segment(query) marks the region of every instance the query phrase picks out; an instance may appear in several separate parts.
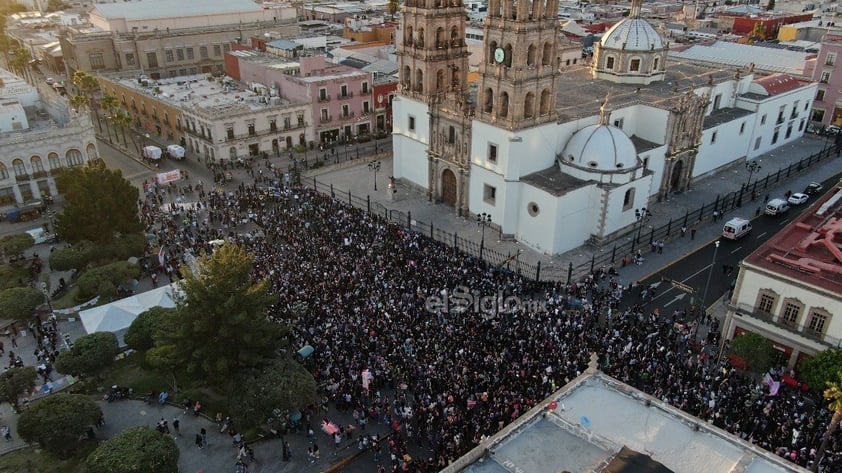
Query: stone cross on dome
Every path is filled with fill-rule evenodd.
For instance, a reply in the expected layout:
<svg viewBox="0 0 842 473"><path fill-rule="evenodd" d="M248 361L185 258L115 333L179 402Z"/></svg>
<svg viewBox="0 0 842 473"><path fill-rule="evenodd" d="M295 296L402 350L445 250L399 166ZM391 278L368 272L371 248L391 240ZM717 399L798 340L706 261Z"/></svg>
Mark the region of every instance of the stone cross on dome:
<svg viewBox="0 0 842 473"><path fill-rule="evenodd" d="M600 112L599 125L606 125L609 123L610 115L610 111L606 110L609 102L610 96L610 89L607 93L605 98L602 103L600 107Z"/></svg>
<svg viewBox="0 0 842 473"><path fill-rule="evenodd" d="M640 15L642 7L642 0L632 0L630 13L629 17L634 19L639 18L640 18Z"/></svg>

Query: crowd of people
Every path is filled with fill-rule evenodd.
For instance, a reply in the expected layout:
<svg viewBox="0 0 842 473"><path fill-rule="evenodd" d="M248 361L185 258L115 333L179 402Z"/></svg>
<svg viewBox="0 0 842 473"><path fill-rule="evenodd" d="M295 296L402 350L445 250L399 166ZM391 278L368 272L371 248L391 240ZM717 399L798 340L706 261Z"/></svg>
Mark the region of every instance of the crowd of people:
<svg viewBox="0 0 842 473"><path fill-rule="evenodd" d="M804 467L813 463L831 414L795 392L783 391L775 397L755 381L739 373L718 353L717 336L699 337L698 328L711 322L680 310L667 317L652 311L613 273L601 272L570 286L557 282L533 282L401 227L395 226L315 191L288 187L272 194L255 186L241 185L235 192L187 192L194 204L168 207L158 199L161 189L149 191L141 213L164 246L168 262L183 263L213 249L217 240L232 240L246 247L255 257L254 279L269 279L275 302L270 308L270 319L294 324L296 343L316 348L308 362L323 395L353 415L360 431L369 423L386 423L392 434L364 443L394 471L438 471L524 413L585 370L591 353L597 353L602 371ZM523 310L478 311L474 302L488 296L498 299L544 300ZM822 464L842 468L842 437L835 435ZM452 302L430 308L431 298ZM452 301L453 291L462 289L463 295Z"/></svg>

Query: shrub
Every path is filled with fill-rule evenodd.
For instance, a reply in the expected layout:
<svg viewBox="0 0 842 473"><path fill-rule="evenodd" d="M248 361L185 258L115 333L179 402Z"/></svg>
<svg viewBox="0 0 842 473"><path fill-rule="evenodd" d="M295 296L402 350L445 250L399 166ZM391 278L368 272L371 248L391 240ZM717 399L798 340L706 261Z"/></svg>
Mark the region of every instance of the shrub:
<svg viewBox="0 0 842 473"><path fill-rule="evenodd" d="M126 261L119 261L89 270L82 274L78 280L79 294L78 298L87 299L99 295L105 298L112 297L117 294L117 286L131 280L139 277L140 273L139 267L135 264L130 263Z"/></svg>
<svg viewBox="0 0 842 473"><path fill-rule="evenodd" d="M113 363L115 357L119 350L116 335L110 332L98 332L78 338L71 349L60 353L56 360L55 367L58 372L75 375L94 374Z"/></svg>
<svg viewBox="0 0 842 473"><path fill-rule="evenodd" d="M28 319L36 308L44 302L45 296L39 291L35 289L27 287L17 287L0 291L0 318L5 319Z"/></svg>

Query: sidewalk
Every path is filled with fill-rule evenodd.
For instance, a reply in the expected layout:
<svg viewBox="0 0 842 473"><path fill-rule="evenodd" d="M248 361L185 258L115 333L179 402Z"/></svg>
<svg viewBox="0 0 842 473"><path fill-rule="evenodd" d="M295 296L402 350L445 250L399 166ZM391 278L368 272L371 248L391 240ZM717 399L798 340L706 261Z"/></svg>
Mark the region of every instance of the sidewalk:
<svg viewBox="0 0 842 473"><path fill-rule="evenodd" d="M697 213L706 204L710 210L717 197L736 191L749 180L749 172L741 161L696 181L688 192L672 194L668 200L661 202L651 202L648 208L652 214L641 234L640 243L646 255L643 265L631 264L621 268L622 253L616 255L615 264L623 282L627 283L642 279L664 265L703 246L721 235L722 221L713 223L707 215L701 222L688 221L687 234L681 239L679 230L687 213ZM392 173L392 159L383 159L377 177L377 192L373 191L373 173L364 165L339 170L329 169L311 171L302 177L304 184L311 188L314 177L319 183L319 190L324 191L332 186L338 198L350 192L355 198L355 205L366 205L366 199L370 198L372 211L382 214L395 212L410 215L413 222L423 222L426 229L431 222L436 229L472 242L478 248L482 234L473 218L457 217L451 207L429 202L422 192L399 187L394 199L390 200L386 193L388 178ZM526 264L522 270L527 276L534 277L534 268L540 260L542 279L566 280L570 264L574 267L573 280L586 274L592 260L602 258L610 259L614 245L627 244L634 238L634 231L600 248L586 245L559 255L542 254L514 241L501 241L494 229L486 229L484 247L504 256L510 255L513 260L506 262L510 269L517 269L518 261ZM725 220L735 216L753 217L766 193L771 197L782 197L787 191L800 192L809 182L826 179L840 172L839 158L831 156L804 170L792 173L767 189L758 191L759 196L755 202L750 202L750 192L745 193L742 208L727 210L724 214ZM825 149L827 142L821 137L807 135L801 139L778 149L759 158L762 168L752 176L752 182L761 181L766 177L797 163L802 159ZM667 225L671 220L674 226L670 238L666 239L663 254L648 254L649 235L652 229ZM695 239L691 239L690 233L696 229Z"/></svg>

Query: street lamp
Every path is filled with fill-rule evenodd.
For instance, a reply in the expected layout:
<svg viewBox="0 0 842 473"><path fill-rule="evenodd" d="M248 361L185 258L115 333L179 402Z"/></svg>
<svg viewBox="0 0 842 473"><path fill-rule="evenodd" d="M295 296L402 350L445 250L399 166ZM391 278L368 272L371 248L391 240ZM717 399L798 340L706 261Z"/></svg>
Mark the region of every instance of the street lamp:
<svg viewBox="0 0 842 473"><path fill-rule="evenodd" d="M369 163L368 164L368 168L373 172L374 180L374 190L377 191L377 185L376 176L377 172L381 169L381 162L379 161L373 161Z"/></svg>
<svg viewBox="0 0 842 473"><path fill-rule="evenodd" d="M716 257L720 242L718 239L714 244L715 244L712 261L709 269L708 276L704 288L702 298L700 302L706 314L707 307L705 304L707 294L714 267L716 262Z"/></svg>
<svg viewBox="0 0 842 473"><path fill-rule="evenodd" d="M746 162L746 168L749 172L748 180L746 184L747 187L751 185L751 179L754 173L758 172L762 169L761 164L761 160L752 161Z"/></svg>
<svg viewBox="0 0 842 473"><path fill-rule="evenodd" d="M482 260L484 249L484 238L485 228L491 224L491 215L487 213L483 212L477 215L477 221L478 225L481 229L481 234L480 257Z"/></svg>
<svg viewBox="0 0 842 473"><path fill-rule="evenodd" d="M635 210L635 216L638 226L637 234L635 238L635 243L639 243L639 241L641 230L645 223L652 215L651 211L644 207Z"/></svg>

